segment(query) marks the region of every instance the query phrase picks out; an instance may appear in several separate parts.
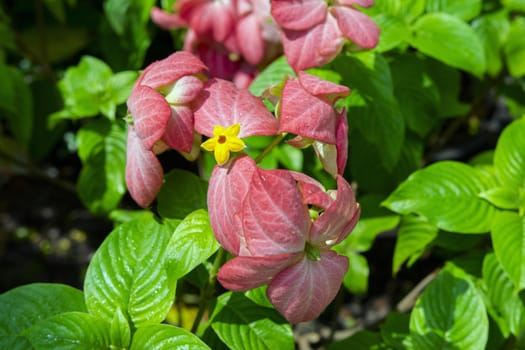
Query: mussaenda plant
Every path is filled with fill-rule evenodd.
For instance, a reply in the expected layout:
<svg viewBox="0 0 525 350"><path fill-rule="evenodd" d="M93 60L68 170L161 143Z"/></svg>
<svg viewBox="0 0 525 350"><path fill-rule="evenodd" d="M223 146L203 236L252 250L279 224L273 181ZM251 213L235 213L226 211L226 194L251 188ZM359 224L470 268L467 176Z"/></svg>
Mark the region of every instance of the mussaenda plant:
<svg viewBox="0 0 525 350"><path fill-rule="evenodd" d="M458 2L431 0L179 0L150 1L103 0L99 40L82 46L82 52L95 48L100 57L83 56L75 67L44 43L25 43L30 34L15 32L0 4L0 30L7 39L0 43L0 75L6 81L0 89L0 172L13 160L15 173L25 168L27 158L42 156L41 111L50 111L49 128L67 127L68 152L79 159L80 170L75 190L87 210L108 220L114 227L88 261L81 290L63 284L35 283L14 288L0 295L0 349L14 349L305 349L304 329L314 329L319 340L312 348L339 349L522 349L525 343L525 119L525 18L525 7L518 1L469 0ZM44 92L31 85L40 72L47 72L63 101L54 110L43 105ZM89 5L58 1L37 1L63 26L68 26L67 10L83 11ZM36 11L40 33L46 34L46 12ZM39 171L39 179L60 183ZM384 307L360 316L378 303ZM44 47L43 55L26 49Z"/></svg>

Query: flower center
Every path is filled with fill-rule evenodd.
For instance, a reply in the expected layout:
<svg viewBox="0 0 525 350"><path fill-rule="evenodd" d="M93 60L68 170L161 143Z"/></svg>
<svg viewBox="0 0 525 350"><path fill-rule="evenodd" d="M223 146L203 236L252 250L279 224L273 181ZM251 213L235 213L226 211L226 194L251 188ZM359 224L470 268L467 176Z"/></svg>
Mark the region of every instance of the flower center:
<svg viewBox="0 0 525 350"><path fill-rule="evenodd" d="M245 147L245 143L237 136L240 132L240 124L238 123L225 128L222 126L215 126L213 132L213 136L203 143L201 145L202 148L213 153L216 160L219 165L223 165L229 160L230 152L241 152Z"/></svg>
<svg viewBox="0 0 525 350"><path fill-rule="evenodd" d="M305 247L305 254L308 260L315 261L319 261L321 260L321 256L320 249L317 247L313 245L308 242L306 242Z"/></svg>

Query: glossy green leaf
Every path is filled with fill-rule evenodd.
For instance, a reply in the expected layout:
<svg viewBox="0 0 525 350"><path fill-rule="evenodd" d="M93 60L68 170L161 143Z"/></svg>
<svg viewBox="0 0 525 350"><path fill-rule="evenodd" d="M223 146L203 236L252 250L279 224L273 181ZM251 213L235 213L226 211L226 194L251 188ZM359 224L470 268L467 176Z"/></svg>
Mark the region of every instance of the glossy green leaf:
<svg viewBox="0 0 525 350"><path fill-rule="evenodd" d="M519 77L525 75L525 18L521 17L517 17L511 24L509 33L504 47L505 59L511 75L514 77Z"/></svg>
<svg viewBox="0 0 525 350"><path fill-rule="evenodd" d="M386 60L382 55L372 52L367 52L353 55L340 55L329 65L342 74L343 79L342 84L350 87L353 91L344 101L349 119L350 128L357 128L367 141L375 147L383 165L388 170L392 170L401 156L404 136L404 121L393 92L393 84L390 69Z"/></svg>
<svg viewBox="0 0 525 350"><path fill-rule="evenodd" d="M25 336L24 332L32 326L43 320L58 314L71 311L77 311L81 312L86 311L84 300L84 296L82 292L69 286L58 284L36 283L15 288L0 295L0 349L19 349L21 350L32 349Z"/></svg>
<svg viewBox="0 0 525 350"><path fill-rule="evenodd" d="M125 349L129 347L131 340L131 330L129 324L129 322L124 313L120 308L117 308L113 318L110 325L110 340L112 345L118 348Z"/></svg>
<svg viewBox="0 0 525 350"><path fill-rule="evenodd" d="M477 76L482 76L485 71L486 67L485 57L482 45L479 38L470 26L455 16L444 13L430 13L418 19L413 27L413 35L411 44L417 49L423 53L439 60L453 67L465 70Z"/></svg>
<svg viewBox="0 0 525 350"><path fill-rule="evenodd" d="M417 301L410 318L410 336L413 350L455 349L484 349L488 336L488 319L483 301L474 285L462 270L451 264L444 269L432 283L428 285Z"/></svg>
<svg viewBox="0 0 525 350"><path fill-rule="evenodd" d="M31 328L26 332L27 336L34 347L38 350L104 350L112 348L110 337L110 327L109 322L101 318L87 313L77 312L67 312L52 317L40 322Z"/></svg>
<svg viewBox="0 0 525 350"><path fill-rule="evenodd" d="M507 187L511 187L516 189L521 188L525 188L525 119L520 119L512 123L505 128L499 137L494 156L494 163L496 174L501 184Z"/></svg>
<svg viewBox="0 0 525 350"><path fill-rule="evenodd" d="M0 79L2 83L0 86L0 118L3 117L7 118L8 125L10 130L17 140L22 146L27 147L31 137L33 126L33 102L31 92L20 71L14 68L0 63Z"/></svg>
<svg viewBox="0 0 525 350"><path fill-rule="evenodd" d="M349 251L345 255L349 261L349 268L345 274L343 282L344 285L349 292L353 294L364 295L368 290L368 278L370 273L367 259L361 254Z"/></svg>
<svg viewBox="0 0 525 350"><path fill-rule="evenodd" d="M491 235L494 251L500 263L514 285L516 292L525 289L525 217L521 216L514 212L505 211L498 213L494 220Z"/></svg>
<svg viewBox="0 0 525 350"><path fill-rule="evenodd" d="M443 161L431 165L414 173L391 194L383 203L389 209L402 214L416 213L427 218L429 222L444 230L461 233L482 233L490 231L491 226L496 210L491 204L479 197L480 193L493 187L494 183L489 180L480 170L459 162L451 161Z"/></svg>
<svg viewBox="0 0 525 350"><path fill-rule="evenodd" d="M397 274L403 264L408 260L407 265L409 267L423 254L431 242L437 237L438 229L435 225L430 223L425 218L409 215L402 218L394 250L393 263L392 269L394 274Z"/></svg>
<svg viewBox="0 0 525 350"><path fill-rule="evenodd" d="M126 131L121 123L111 123L105 119L98 119L91 122L80 129L77 135L78 152L83 165L77 184L77 188L80 199L89 210L96 214L105 214L116 208L122 197L126 193L125 174L126 150Z"/></svg>
<svg viewBox="0 0 525 350"><path fill-rule="evenodd" d="M507 8L511 10L525 11L525 0L501 0L502 4Z"/></svg>
<svg viewBox="0 0 525 350"><path fill-rule="evenodd" d="M488 310L493 319L497 322L502 333L507 338L510 333L517 336L525 327L525 306L521 300L515 292L514 285L494 254L487 254L483 263L483 290L488 299Z"/></svg>
<svg viewBox="0 0 525 350"><path fill-rule="evenodd" d="M465 21L471 20L479 15L481 11L482 7L482 0L464 0L460 1L454 0L426 0L426 8L427 12L442 12L450 14L455 16Z"/></svg>
<svg viewBox="0 0 525 350"><path fill-rule="evenodd" d="M378 52L386 52L404 44L406 45L410 40L410 36L411 34L409 26L403 20L398 17L393 16L386 13L379 13L378 15L373 17L374 21L379 27L381 31L378 44L374 49Z"/></svg>
<svg viewBox="0 0 525 350"><path fill-rule="evenodd" d="M436 86L432 80L425 72L424 60L420 59L415 55L411 54L399 55L391 64L392 74L394 85L394 93L398 101L403 101L399 105L401 112L404 116L407 127L412 131L422 138L426 137L432 129L436 127L440 121L439 114L440 95Z"/></svg>
<svg viewBox="0 0 525 350"><path fill-rule="evenodd" d="M242 294L229 292L222 295L218 298L216 307L211 317L211 327L221 340L232 350L257 349L266 349L270 350L281 349L292 349L294 346L294 340L291 325L273 308L262 307L246 297Z"/></svg>
<svg viewBox="0 0 525 350"><path fill-rule="evenodd" d="M164 183L157 197L159 214L163 217L168 218L175 218L182 219L193 211L199 209L203 209L207 208L207 183L201 180L198 176L191 172L179 169L174 169L164 176Z"/></svg>
<svg viewBox="0 0 525 350"><path fill-rule="evenodd" d="M172 304L175 293L175 284L168 273L168 269L164 257L164 252L172 233L169 228L154 221L145 219L125 223L114 229L104 241L93 257L87 271L84 286L86 305L90 313L98 316L110 322L118 308L126 312L126 316L135 327L158 323L164 319Z"/></svg>
<svg viewBox="0 0 525 350"><path fill-rule="evenodd" d="M379 333L366 330L362 330L347 338L343 340L332 342L327 348L327 350L362 350L379 349L383 349L385 346L381 339L381 335Z"/></svg>
<svg viewBox="0 0 525 350"><path fill-rule="evenodd" d="M385 13L403 20L404 22L409 23L421 15L425 10L425 6L426 0L376 0L374 6L370 9L376 10L380 13Z"/></svg>
<svg viewBox="0 0 525 350"><path fill-rule="evenodd" d="M188 215L177 227L171 237L167 245L165 254L167 262L170 266L170 274L172 278L177 279L183 276L208 259L211 255L217 251L219 245L214 236L210 224L208 214L205 210L198 210Z"/></svg>
<svg viewBox="0 0 525 350"><path fill-rule="evenodd" d="M406 313L390 312L387 316L385 321L380 327L380 332L383 339L385 343L391 347L396 350L405 350L406 348L403 343L404 339L409 336L409 328L410 314Z"/></svg>
<svg viewBox="0 0 525 350"><path fill-rule="evenodd" d="M275 60L262 71L253 81L250 85L249 89L252 94L256 96L261 96L264 91L268 88L275 84L277 84L284 80L288 75L295 76L295 73L291 67L286 60L287 59L283 56Z"/></svg>
<svg viewBox="0 0 525 350"><path fill-rule="evenodd" d="M487 65L487 73L495 77L501 70L503 65L501 51L502 44L506 37L507 37L510 25L506 11L501 11L481 16L472 22L472 27L480 39L483 46Z"/></svg>
<svg viewBox="0 0 525 350"><path fill-rule="evenodd" d="M264 307L273 308L273 306L266 295L267 285L266 285L244 292L244 295L251 300L257 304Z"/></svg>
<svg viewBox="0 0 525 350"><path fill-rule="evenodd" d="M480 193L480 197L487 200L490 203L499 208L504 209L518 209L520 204L520 193L519 189L518 192L515 188L502 186L500 187L495 187L484 192ZM523 197L522 193L521 197Z"/></svg>
<svg viewBox="0 0 525 350"><path fill-rule="evenodd" d="M130 350L141 350L150 349L161 350L180 349L209 350L210 348L195 335L181 328L165 324L160 324L158 325L151 325L140 327L137 330L134 335Z"/></svg>
<svg viewBox="0 0 525 350"><path fill-rule="evenodd" d="M335 247L341 252L344 250L352 250L358 252L364 252L370 249L377 235L386 231L394 229L399 224L399 216L395 215L388 215L388 216L364 218L361 218L349 236L340 244Z"/></svg>

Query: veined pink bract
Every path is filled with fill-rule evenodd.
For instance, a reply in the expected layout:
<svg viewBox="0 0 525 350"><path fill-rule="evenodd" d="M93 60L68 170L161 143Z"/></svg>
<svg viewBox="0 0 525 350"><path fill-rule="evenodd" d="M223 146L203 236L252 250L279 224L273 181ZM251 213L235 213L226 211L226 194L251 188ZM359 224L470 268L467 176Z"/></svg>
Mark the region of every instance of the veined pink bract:
<svg viewBox="0 0 525 350"><path fill-rule="evenodd" d="M244 156L231 161L227 167L216 167L211 177L208 198L208 204L212 227L219 242L235 256L222 267L218 275L219 281L227 288L238 291L245 290L268 284L267 295L274 305L292 324L316 318L335 297L348 266L347 258L337 254L330 248L345 238L357 223L360 211L350 186L341 176L337 177L338 190L326 192L317 181L303 174L282 170L265 170L258 168L251 158Z"/></svg>

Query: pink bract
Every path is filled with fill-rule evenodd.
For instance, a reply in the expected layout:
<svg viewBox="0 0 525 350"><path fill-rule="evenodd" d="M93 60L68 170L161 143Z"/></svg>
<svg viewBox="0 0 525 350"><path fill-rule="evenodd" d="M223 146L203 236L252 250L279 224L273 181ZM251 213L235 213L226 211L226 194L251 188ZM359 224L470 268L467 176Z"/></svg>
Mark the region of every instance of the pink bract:
<svg viewBox="0 0 525 350"><path fill-rule="evenodd" d="M150 205L161 187L163 174L162 169L155 155L168 148L172 148L186 155L194 155L194 132L193 127L194 121L192 104L204 87L203 76L206 67L197 57L187 52L176 52L165 59L152 63L144 70L135 83L127 102L128 110L132 118L132 125L129 129L126 172L126 181L131 195L139 205L145 207ZM162 149L158 149L159 144Z"/></svg>
<svg viewBox="0 0 525 350"><path fill-rule="evenodd" d="M283 33L282 38L285 54L290 65L297 71L325 64L331 61L340 51L344 43L345 38L350 40L362 48L370 49L377 45L379 34L379 29L374 21L352 6L370 7L374 0L334 0L335 5L327 5L324 0L272 0L271 5L272 16L282 29Z"/></svg>
<svg viewBox="0 0 525 350"><path fill-rule="evenodd" d="M239 123L241 127L239 135L240 138L256 135L276 135L278 127L278 122L268 110L260 98L254 96L246 89L242 88L238 88L231 82L220 79L211 79L205 83L205 89L195 104L195 130L201 134L209 137L213 137L213 130L215 126L227 127Z"/></svg>
<svg viewBox="0 0 525 350"><path fill-rule="evenodd" d="M327 191L315 180L303 174L282 170L265 170L258 168L253 160L246 156L240 156L223 167L216 167L210 181L208 200L212 227L220 243L235 256L220 269L217 279L227 288L238 291L245 290L268 284L267 295L276 308L292 323L307 321L316 318L335 297L348 266L347 258L337 254L330 249L347 236L357 222L360 212L351 188L341 176L337 177L338 188L334 191ZM312 218L309 209L314 207L320 209L320 216Z"/></svg>
<svg viewBox="0 0 525 350"><path fill-rule="evenodd" d="M309 144L308 140L312 140L317 153L328 172L334 176L343 172L346 164L347 152L347 125L345 109L339 111L333 106L338 99L350 95L350 88L330 82L308 73L298 72L298 78L289 78L284 84L278 110L280 121L279 132L288 132L299 136L289 142L292 146L303 147Z"/></svg>

